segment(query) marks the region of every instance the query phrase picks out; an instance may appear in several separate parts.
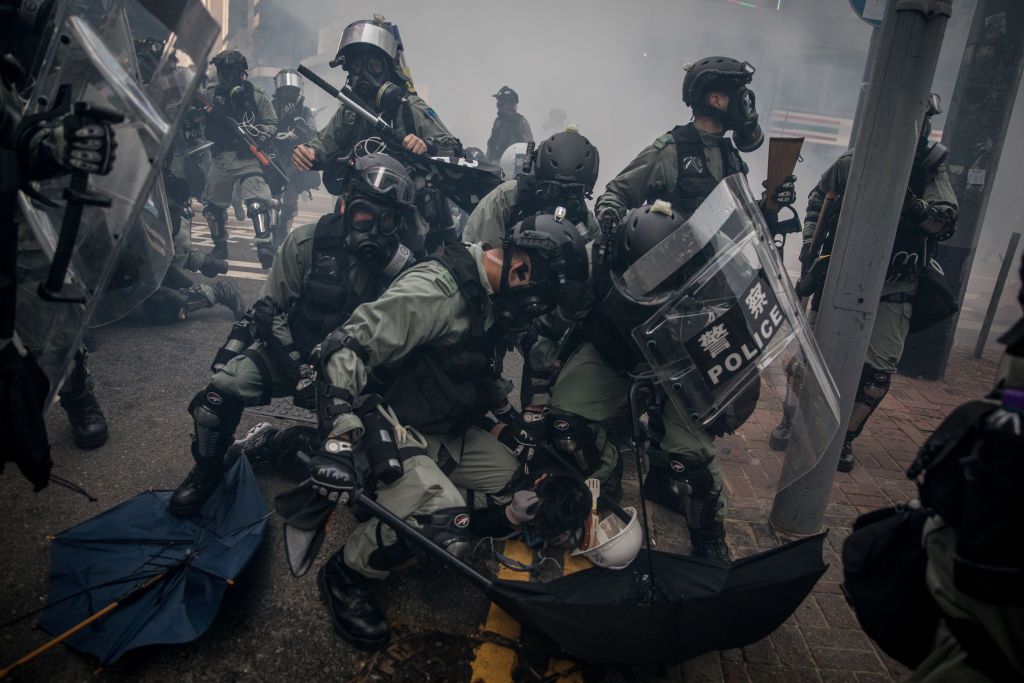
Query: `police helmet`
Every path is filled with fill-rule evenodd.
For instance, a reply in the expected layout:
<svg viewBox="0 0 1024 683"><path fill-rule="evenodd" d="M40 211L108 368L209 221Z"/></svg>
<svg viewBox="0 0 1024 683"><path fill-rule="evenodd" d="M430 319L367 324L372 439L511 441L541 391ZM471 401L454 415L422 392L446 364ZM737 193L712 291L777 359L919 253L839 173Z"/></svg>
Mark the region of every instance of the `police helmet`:
<svg viewBox="0 0 1024 683"><path fill-rule="evenodd" d="M560 207L553 214L543 213L530 216L515 224L503 240L503 247L520 249L529 254L531 261L530 285L511 288L505 287L510 259L504 259L502 278L503 288L520 299L534 298L530 305L538 309L546 305L547 311L539 311L538 316L556 307L569 319L581 319L589 309L591 300L590 269L586 244L581 231L565 214L565 210Z"/></svg>
<svg viewBox="0 0 1024 683"><path fill-rule="evenodd" d="M599 156L597 148L592 145L589 140L574 129L570 129L555 134L540 143L535 151L535 167L534 174L538 182L553 182L566 185L583 185L588 193L592 190L597 180L599 169Z"/></svg>
<svg viewBox="0 0 1024 683"><path fill-rule="evenodd" d="M686 71L682 87L682 99L685 104L691 107L702 105L705 94L716 90L728 93L751 82L755 69L751 64L727 57L714 56L705 58L684 67Z"/></svg>
<svg viewBox="0 0 1024 683"><path fill-rule="evenodd" d="M372 20L361 20L351 23L344 29L335 59L329 63L332 68L340 65L344 68L346 56L359 51L368 49L378 51L387 58L388 63L393 70L399 47L397 39L387 24L379 19Z"/></svg>
<svg viewBox="0 0 1024 683"><path fill-rule="evenodd" d="M281 70L275 75L274 80L275 90L280 90L283 88L292 87L301 92L304 87L304 78L295 70L286 68Z"/></svg>
<svg viewBox="0 0 1024 683"><path fill-rule="evenodd" d="M376 153L350 159L345 188L347 197L352 198L359 197L368 199L374 203L406 209L413 209L415 205L416 190L414 182L403 164L387 154Z"/></svg>
<svg viewBox="0 0 1024 683"><path fill-rule="evenodd" d="M513 89L506 85L501 87L498 92L493 95L493 97L499 100L510 100L517 104L519 101L519 96Z"/></svg>
<svg viewBox="0 0 1024 683"><path fill-rule="evenodd" d="M244 71L248 71L248 64L244 55L237 50L229 49L221 52L214 57L210 62L216 67L237 67Z"/></svg>

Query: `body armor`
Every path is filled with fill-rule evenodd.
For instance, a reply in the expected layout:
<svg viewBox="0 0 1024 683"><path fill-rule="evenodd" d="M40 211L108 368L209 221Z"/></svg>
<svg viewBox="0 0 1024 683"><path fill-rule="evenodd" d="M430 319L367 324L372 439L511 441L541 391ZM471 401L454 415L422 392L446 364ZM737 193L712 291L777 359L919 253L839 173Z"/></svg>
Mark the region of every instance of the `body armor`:
<svg viewBox="0 0 1024 683"><path fill-rule="evenodd" d="M720 181L711 174L702 139L693 123L677 126L671 131L675 144L678 168L676 186L669 191L650 195L648 199L649 204L658 199L670 202L675 209L688 215L692 213L716 187ZM723 167L723 178L738 173L747 174L748 168L731 140L723 136L721 144Z"/></svg>

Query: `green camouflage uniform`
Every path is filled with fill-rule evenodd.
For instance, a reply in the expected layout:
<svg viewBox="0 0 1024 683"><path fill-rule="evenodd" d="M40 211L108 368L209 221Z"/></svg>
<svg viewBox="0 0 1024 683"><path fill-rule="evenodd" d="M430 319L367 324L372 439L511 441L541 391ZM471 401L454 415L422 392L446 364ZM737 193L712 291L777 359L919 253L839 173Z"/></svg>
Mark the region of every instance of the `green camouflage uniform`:
<svg viewBox="0 0 1024 683"><path fill-rule="evenodd" d="M359 342L369 354L367 364L350 348L343 348L330 357L325 368L331 384L356 396L362 394L372 368L396 366L419 347L455 345L469 333L471 325L470 309L450 272L438 262L425 261L404 272L374 301L359 306L341 328L341 332ZM376 487L377 501L415 526L420 524L414 517L449 508L466 506L460 488L491 498L490 502L507 502L486 495L499 493L519 470L519 463L510 451L488 432L472 427L465 435L427 435L427 454L413 456L404 462L404 474L394 483ZM347 566L370 578L385 578L389 573L370 566L369 557L377 545L379 523L374 519L358 525L345 542L344 557ZM349 435L358 440L364 428L359 418L351 413L336 417L331 434L336 437ZM483 249L478 245L469 245L485 291L489 296L492 291L483 267ZM386 546L397 543L395 533L386 526L379 530ZM440 468L451 459L457 464L447 477ZM495 322L489 309L484 329L490 328Z"/></svg>
<svg viewBox="0 0 1024 683"><path fill-rule="evenodd" d="M889 373L896 372L909 329L913 306L909 301L895 302L882 300L879 304L865 362L877 370ZM811 192L804 221L803 238L805 243L812 240L825 195L830 190L842 196L845 191L853 158L853 150L840 157L823 175L817 186ZM926 185L921 199L930 204L945 204L955 208L959 205L950 183L947 169L944 165ZM887 280L882 289L882 298L898 294L913 295L916 291L916 282L893 282ZM809 316L812 326L818 315L815 310Z"/></svg>
<svg viewBox="0 0 1024 683"><path fill-rule="evenodd" d="M203 202L219 209L225 209L231 204L236 182L239 186L239 196L242 201L252 198L259 198L269 203L271 199L271 191L263 176L263 169L258 160L247 151L225 150L220 152L215 145L210 169L203 198ZM261 88L253 86L257 117L256 124L265 128L266 134L272 137L276 132L277 116L270 99ZM212 100L215 88L207 90L207 94Z"/></svg>

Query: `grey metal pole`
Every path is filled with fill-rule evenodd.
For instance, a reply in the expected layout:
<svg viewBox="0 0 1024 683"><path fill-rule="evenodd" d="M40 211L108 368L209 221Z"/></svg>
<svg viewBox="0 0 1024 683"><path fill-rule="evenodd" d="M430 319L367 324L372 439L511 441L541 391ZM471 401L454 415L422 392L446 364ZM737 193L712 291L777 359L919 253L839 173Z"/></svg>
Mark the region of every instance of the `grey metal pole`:
<svg viewBox="0 0 1024 683"><path fill-rule="evenodd" d="M863 123L862 118L862 114L866 95L872 68L877 56L881 31L881 27L876 26L872 28L869 44L869 48L865 61L865 65L859 94L849 141L847 149L854 148L857 137L858 127Z"/></svg>
<svg viewBox="0 0 1024 683"><path fill-rule="evenodd" d="M907 186L917 142L948 18L951 14L953 0L888 0L859 130L859 138L848 181L814 334L840 391L840 427L821 458L807 473L789 472L809 445L791 439L783 472L798 476L792 484L776 493L770 521L781 531L804 535L817 532L822 524L861 373Z"/></svg>
<svg viewBox="0 0 1024 683"><path fill-rule="evenodd" d="M1020 0L980 0L974 16L946 122L943 128L943 142L950 150L946 163L950 173L950 182L960 204L957 230L953 237L940 245L936 256L958 301L962 304L979 238L1024 68L1024 2ZM954 340L959 313L931 328L908 338L899 368L901 374L929 379L942 378Z"/></svg>
<svg viewBox="0 0 1024 683"><path fill-rule="evenodd" d="M981 358L1005 285L1010 270L1014 262L1018 244L1022 233L1014 232L1011 236L994 288L979 335L974 352L974 358Z"/></svg>

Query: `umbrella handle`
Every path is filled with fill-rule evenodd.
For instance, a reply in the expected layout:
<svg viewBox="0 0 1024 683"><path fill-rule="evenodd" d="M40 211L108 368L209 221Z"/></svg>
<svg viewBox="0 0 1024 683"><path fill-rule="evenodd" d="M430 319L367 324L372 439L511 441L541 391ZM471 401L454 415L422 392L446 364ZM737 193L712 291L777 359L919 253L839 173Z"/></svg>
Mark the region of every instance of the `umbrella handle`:
<svg viewBox="0 0 1024 683"><path fill-rule="evenodd" d="M143 591L151 587L164 578L169 572L165 571L132 588L125 595L54 638L6 667L0 670L0 679L4 679L16 668L30 662L79 632L91 624L113 611L124 602L138 595Z"/></svg>
<svg viewBox="0 0 1024 683"><path fill-rule="evenodd" d="M9 665L0 671L0 679L6 678L14 669L30 662L48 651L85 628L91 624L117 608L121 604L118 602L114 602L63 633Z"/></svg>

